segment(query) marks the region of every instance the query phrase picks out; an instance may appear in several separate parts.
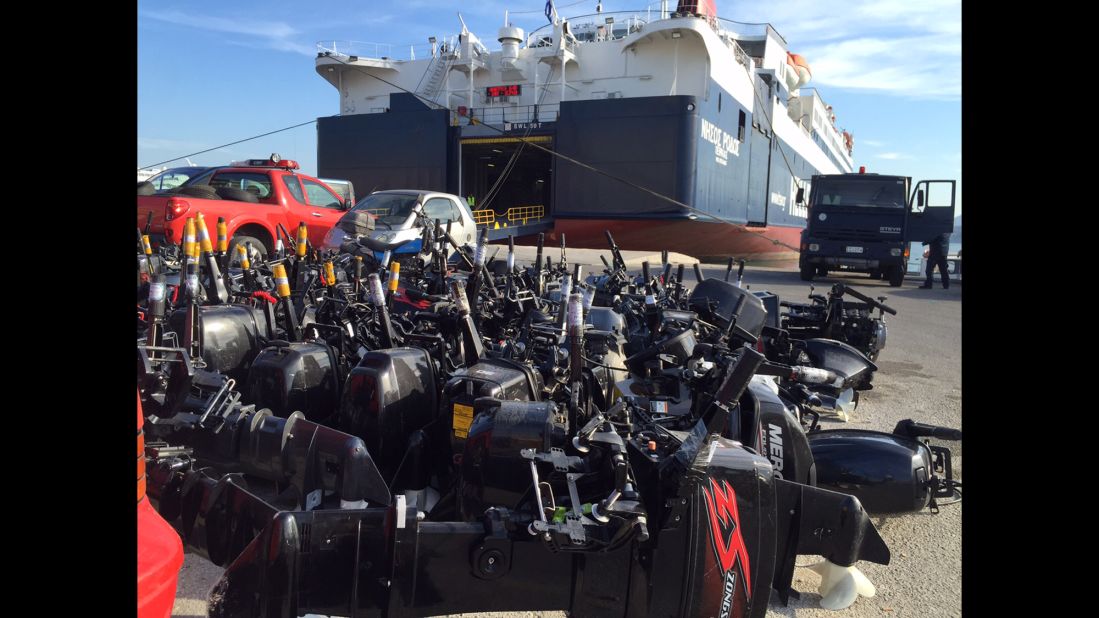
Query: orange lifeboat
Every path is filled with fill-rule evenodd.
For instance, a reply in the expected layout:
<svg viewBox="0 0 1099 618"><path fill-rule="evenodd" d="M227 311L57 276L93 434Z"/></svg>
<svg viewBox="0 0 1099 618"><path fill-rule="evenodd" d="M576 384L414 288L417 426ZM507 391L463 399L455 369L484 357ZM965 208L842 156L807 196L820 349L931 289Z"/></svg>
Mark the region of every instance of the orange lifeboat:
<svg viewBox="0 0 1099 618"><path fill-rule="evenodd" d="M787 68L786 81L790 90L796 90L810 81L811 77L811 73L809 65L805 59L800 55L787 52Z"/></svg>

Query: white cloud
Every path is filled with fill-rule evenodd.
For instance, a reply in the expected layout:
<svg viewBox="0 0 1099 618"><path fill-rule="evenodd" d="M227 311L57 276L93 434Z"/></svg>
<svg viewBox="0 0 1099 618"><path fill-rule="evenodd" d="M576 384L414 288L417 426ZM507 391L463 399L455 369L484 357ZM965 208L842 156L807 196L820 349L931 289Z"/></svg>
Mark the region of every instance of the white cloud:
<svg viewBox="0 0 1099 618"><path fill-rule="evenodd" d="M204 15L191 15L175 10L171 11L141 11L141 16L177 25L215 32L244 35L259 40L255 41L241 40L230 41L231 43L250 47L267 48L314 56L316 51L313 45L303 43L299 40L301 32L284 22L259 20L249 17L238 20L229 18Z"/></svg>
<svg viewBox="0 0 1099 618"><path fill-rule="evenodd" d="M904 0L793 0L777 3L756 0L748 3L722 1L719 12L722 16L748 22L769 22L786 40L791 51L805 56L811 66L813 79L811 84L869 91L914 98L957 99L961 94L961 0L927 0L917 3Z"/></svg>
<svg viewBox="0 0 1099 618"><path fill-rule="evenodd" d="M899 153L891 152L886 153L881 153L874 155L877 158L889 160L910 159L911 157L907 155Z"/></svg>
<svg viewBox="0 0 1099 618"><path fill-rule="evenodd" d="M868 139L860 139L858 144L873 147L882 147L886 145L885 143L880 141Z"/></svg>

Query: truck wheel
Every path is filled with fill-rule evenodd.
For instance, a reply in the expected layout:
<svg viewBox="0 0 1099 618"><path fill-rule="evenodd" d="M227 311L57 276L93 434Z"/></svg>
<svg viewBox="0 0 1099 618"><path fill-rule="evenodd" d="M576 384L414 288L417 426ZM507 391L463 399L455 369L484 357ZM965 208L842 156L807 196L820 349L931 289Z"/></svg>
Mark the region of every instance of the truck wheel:
<svg viewBox="0 0 1099 618"><path fill-rule="evenodd" d="M902 285L906 271L899 266L894 266L889 270L888 279L889 285L892 287L898 287Z"/></svg>
<svg viewBox="0 0 1099 618"><path fill-rule="evenodd" d="M267 249L263 243L254 237L243 235L235 235L231 240L228 247L229 255L229 266L240 267L240 261L239 255L236 246L251 242L252 250L249 256L250 261L254 267L258 262L264 262L267 258Z"/></svg>
<svg viewBox="0 0 1099 618"><path fill-rule="evenodd" d="M251 203L258 203L258 199L256 195L251 192L231 187L222 187L215 190L217 194L221 199Z"/></svg>
<svg viewBox="0 0 1099 618"><path fill-rule="evenodd" d="M816 272L816 267L811 264L801 264L800 267L800 276L801 280L806 281L812 281L814 276Z"/></svg>

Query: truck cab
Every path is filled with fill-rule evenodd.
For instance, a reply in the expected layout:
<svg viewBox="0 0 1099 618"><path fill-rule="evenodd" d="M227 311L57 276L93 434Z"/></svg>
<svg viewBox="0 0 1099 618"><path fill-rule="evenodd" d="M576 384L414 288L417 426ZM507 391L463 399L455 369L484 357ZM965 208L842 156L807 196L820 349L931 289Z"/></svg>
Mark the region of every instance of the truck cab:
<svg viewBox="0 0 1099 618"><path fill-rule="evenodd" d="M911 177L868 173L862 167L859 173L813 176L808 207L807 224L801 235L799 269L802 280L811 281L815 275L824 275L837 270L869 273L872 278L886 278L893 287L900 286L906 273L910 242L923 242L941 234L953 231L955 200L955 180L920 180L913 191ZM797 201L803 202L803 191L799 189Z"/></svg>

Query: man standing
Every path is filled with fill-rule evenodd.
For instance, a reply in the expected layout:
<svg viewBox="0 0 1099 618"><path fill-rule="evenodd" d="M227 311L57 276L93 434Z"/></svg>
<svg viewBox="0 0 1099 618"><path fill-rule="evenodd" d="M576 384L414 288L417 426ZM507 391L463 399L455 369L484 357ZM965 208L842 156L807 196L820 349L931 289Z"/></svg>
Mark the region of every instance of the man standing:
<svg viewBox="0 0 1099 618"><path fill-rule="evenodd" d="M949 277L948 266L946 257L948 250L948 245L951 232L946 232L932 239L921 243L929 246L928 251L925 282L919 289L929 289L933 287L932 282L933 269L937 266L942 280L942 285L943 289L949 289Z"/></svg>

